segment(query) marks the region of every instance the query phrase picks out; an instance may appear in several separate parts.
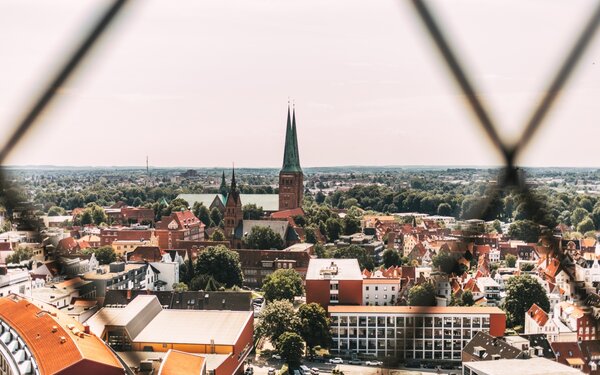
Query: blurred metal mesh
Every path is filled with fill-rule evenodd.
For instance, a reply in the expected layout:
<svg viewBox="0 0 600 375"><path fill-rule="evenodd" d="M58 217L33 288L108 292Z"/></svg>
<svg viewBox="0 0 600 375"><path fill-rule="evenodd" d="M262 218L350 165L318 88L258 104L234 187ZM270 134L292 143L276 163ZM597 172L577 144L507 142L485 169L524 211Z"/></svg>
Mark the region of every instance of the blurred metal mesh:
<svg viewBox="0 0 600 375"><path fill-rule="evenodd" d="M592 39L600 22L600 2L594 11L554 77L550 80L546 93L540 102L533 110L518 141L512 145L504 143L498 134L496 124L483 103L479 100L476 89L450 44L438 21L424 0L411 0L413 6L449 69L450 74L467 97L470 108L478 120L478 124L484 131L493 145L502 155L505 166L498 176L497 183L490 188L478 216L483 218L494 201L511 192L516 192L525 197L528 216L536 220L537 213L544 208L544 201L528 188L522 172L515 164L515 160L542 125L549 111L555 103L559 92L567 82L582 55ZM0 152L0 165L3 165L7 157L24 136L29 132L43 113L52 102L58 90L67 82L111 24L129 1L125 0L114 0L98 18L94 26L66 60L61 69L50 79L49 84L42 89L40 94L26 111L24 116L16 125ZM0 178L0 197L5 205L14 207L19 201L14 188L15 182L7 179L3 169ZM561 259L562 255L554 237L548 236L547 241L552 244L556 256ZM37 229L35 219L25 225Z"/></svg>

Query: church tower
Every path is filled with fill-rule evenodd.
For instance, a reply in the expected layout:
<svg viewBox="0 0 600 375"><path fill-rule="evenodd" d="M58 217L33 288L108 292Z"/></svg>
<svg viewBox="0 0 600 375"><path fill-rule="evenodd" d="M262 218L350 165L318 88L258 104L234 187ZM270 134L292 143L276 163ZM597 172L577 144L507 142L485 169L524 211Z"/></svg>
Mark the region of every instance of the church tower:
<svg viewBox="0 0 600 375"><path fill-rule="evenodd" d="M279 210L287 210L302 207L304 185L303 187L303 173L300 166L296 126L295 107L293 110L293 116L290 120L290 109L288 104L287 122L283 166L279 175Z"/></svg>
<svg viewBox="0 0 600 375"><path fill-rule="evenodd" d="M242 222L243 218L242 206L240 196L235 179L235 171L233 168L231 184L227 197L225 205L224 221L224 225L225 237L228 239L232 239L234 236L234 232L238 225Z"/></svg>

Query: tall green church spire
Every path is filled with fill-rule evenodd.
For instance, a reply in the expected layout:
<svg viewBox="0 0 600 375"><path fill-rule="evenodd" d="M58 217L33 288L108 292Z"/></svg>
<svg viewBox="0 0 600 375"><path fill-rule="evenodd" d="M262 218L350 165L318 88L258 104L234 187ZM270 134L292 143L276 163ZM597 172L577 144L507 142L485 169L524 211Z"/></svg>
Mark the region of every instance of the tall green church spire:
<svg viewBox="0 0 600 375"><path fill-rule="evenodd" d="M283 165L281 172L303 172L300 166L298 148L296 128L295 115L295 109L294 107L293 121L291 121L290 111L289 104L288 105L287 122L285 144L284 154Z"/></svg>

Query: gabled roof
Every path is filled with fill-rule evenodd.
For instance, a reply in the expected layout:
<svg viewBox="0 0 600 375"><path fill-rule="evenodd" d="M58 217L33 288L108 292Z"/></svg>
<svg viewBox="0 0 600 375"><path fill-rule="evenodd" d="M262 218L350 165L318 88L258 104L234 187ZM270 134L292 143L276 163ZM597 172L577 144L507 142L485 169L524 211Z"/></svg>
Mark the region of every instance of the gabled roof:
<svg viewBox="0 0 600 375"><path fill-rule="evenodd" d="M463 353L466 353L477 358L477 360L492 360L492 356L499 356L499 359L509 359L522 358L524 355L522 351L515 347L500 339L490 335L480 330L467 344L463 349ZM479 352L483 349L484 353L480 359Z"/></svg>
<svg viewBox="0 0 600 375"><path fill-rule="evenodd" d="M127 260L130 262L159 262L162 258L161 252L159 246L138 246L132 251L127 254Z"/></svg>
<svg viewBox="0 0 600 375"><path fill-rule="evenodd" d="M141 295L136 298L124 308L114 309L103 309L93 316L87 322L92 332L98 336L101 337L106 326L120 327L124 328L128 333L130 338L133 339L163 310L156 296L150 295Z"/></svg>
<svg viewBox="0 0 600 375"><path fill-rule="evenodd" d="M241 235L249 234L254 227L268 227L281 236L282 240L286 240L287 238L289 223L284 220L243 220L242 231Z"/></svg>
<svg viewBox="0 0 600 375"><path fill-rule="evenodd" d="M539 327L544 327L547 322L549 318L548 314L541 308L536 304L533 304L529 310L528 309L527 313L536 323Z"/></svg>
<svg viewBox="0 0 600 375"><path fill-rule="evenodd" d="M170 349L164 357L158 372L158 375L200 375L204 373L203 370L206 366L206 361L204 356Z"/></svg>

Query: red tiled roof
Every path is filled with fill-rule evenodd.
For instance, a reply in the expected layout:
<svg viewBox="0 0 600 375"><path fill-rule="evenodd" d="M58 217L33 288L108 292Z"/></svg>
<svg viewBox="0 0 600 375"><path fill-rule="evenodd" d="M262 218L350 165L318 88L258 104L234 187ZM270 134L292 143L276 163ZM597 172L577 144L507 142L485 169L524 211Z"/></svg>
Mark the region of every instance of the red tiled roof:
<svg viewBox="0 0 600 375"><path fill-rule="evenodd" d="M60 312L54 317L43 311L32 303L24 299L16 299L5 297L0 299L0 317L10 325L26 343L40 368L42 374L55 374L83 360L88 360L104 365L104 370L113 369L110 373L114 373L118 370L123 371L117 358L100 339L93 335L85 334L81 337L75 334L74 329L84 332L84 327L78 322ZM68 329L67 324L72 324L73 330Z"/></svg>
<svg viewBox="0 0 600 375"><path fill-rule="evenodd" d="M203 373L202 370L205 366L205 358L201 355L189 353L170 349L164 358L159 370L158 375L170 375L199 374Z"/></svg>
<svg viewBox="0 0 600 375"><path fill-rule="evenodd" d="M547 322L549 318L548 314L536 304L533 304L527 313L538 325L538 326L543 327Z"/></svg>
<svg viewBox="0 0 600 375"><path fill-rule="evenodd" d="M285 210L275 212L270 215L272 219L286 219L297 216L304 216L305 214L302 208L297 208L293 209Z"/></svg>

